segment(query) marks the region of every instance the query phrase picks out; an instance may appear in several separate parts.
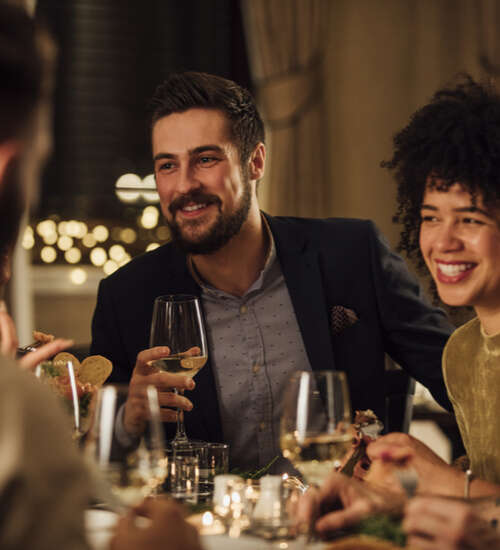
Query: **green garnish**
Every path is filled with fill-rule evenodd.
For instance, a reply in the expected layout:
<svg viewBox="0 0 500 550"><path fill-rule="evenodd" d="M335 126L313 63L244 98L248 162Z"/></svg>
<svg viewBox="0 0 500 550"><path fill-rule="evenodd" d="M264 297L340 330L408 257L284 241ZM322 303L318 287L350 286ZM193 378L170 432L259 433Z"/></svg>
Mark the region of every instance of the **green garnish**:
<svg viewBox="0 0 500 550"><path fill-rule="evenodd" d="M252 479L254 480L259 479L263 476L267 474L272 465L276 462L281 455L276 455L272 460L263 467L258 470L254 471L250 470L251 471L242 471L241 469L237 468L232 469L230 473L237 475L246 479Z"/></svg>
<svg viewBox="0 0 500 550"><path fill-rule="evenodd" d="M377 538L390 541L399 546L404 547L406 543L406 535L401 526L401 518L385 514L381 514L368 517L362 520L356 525L348 530L354 534L371 536Z"/></svg>
<svg viewBox="0 0 500 550"><path fill-rule="evenodd" d="M51 361L46 361L41 363L41 368L46 375L52 377L57 377L61 374L58 367L54 365Z"/></svg>

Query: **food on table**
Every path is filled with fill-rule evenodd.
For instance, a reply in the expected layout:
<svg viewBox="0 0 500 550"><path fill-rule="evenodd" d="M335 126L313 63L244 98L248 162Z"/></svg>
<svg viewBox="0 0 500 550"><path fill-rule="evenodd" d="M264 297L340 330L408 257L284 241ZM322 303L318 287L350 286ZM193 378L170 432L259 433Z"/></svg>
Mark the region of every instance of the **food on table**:
<svg viewBox="0 0 500 550"><path fill-rule="evenodd" d="M61 352L54 357L52 361L42 362L41 369L43 374L42 378L57 394L61 396L72 414L74 414L74 406L71 376L67 367L70 362L73 366L74 380L79 409L80 425L79 435L86 432L90 426L91 408L93 397L96 393L98 388L102 385L112 372L112 363L107 359L99 355L87 357L82 363L73 355L67 352Z"/></svg>
<svg viewBox="0 0 500 550"><path fill-rule="evenodd" d="M43 332L34 330L33 333L33 337L36 343L40 345L52 342L53 341L55 337L51 334L47 334Z"/></svg>
<svg viewBox="0 0 500 550"><path fill-rule="evenodd" d="M377 438L383 428L383 425L372 410L368 409L366 410L356 411L353 425L355 432L353 439L351 451L345 457L339 470L346 475L359 478L365 477L366 473L370 466L370 461L366 453L366 448L369 443Z"/></svg>

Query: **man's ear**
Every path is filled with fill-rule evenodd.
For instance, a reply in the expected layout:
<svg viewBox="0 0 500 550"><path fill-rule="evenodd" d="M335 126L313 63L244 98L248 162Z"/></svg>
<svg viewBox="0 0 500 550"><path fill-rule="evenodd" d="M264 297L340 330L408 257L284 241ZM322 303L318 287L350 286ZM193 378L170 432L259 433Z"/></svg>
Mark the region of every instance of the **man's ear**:
<svg viewBox="0 0 500 550"><path fill-rule="evenodd" d="M250 179L259 181L264 176L265 167L266 149L264 143L260 142L256 147L252 153L249 160L249 171Z"/></svg>
<svg viewBox="0 0 500 550"><path fill-rule="evenodd" d="M20 143L14 140L11 140L0 143L0 186L2 185L6 169L10 161L19 153L20 147Z"/></svg>

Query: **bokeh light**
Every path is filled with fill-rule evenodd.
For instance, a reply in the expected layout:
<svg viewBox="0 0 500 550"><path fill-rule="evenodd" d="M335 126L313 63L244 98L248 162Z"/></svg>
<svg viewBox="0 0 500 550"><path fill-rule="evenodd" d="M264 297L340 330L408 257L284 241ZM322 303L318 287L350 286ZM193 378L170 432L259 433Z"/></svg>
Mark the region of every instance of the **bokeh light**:
<svg viewBox="0 0 500 550"><path fill-rule="evenodd" d="M44 263L50 263L54 262L57 258L57 253L56 249L50 246L46 246L44 247L43 247L40 253L41 258Z"/></svg>
<svg viewBox="0 0 500 550"><path fill-rule="evenodd" d="M145 207L141 216L140 223L144 228L148 229L152 229L158 225L159 213L158 208L154 206L150 205Z"/></svg>
<svg viewBox="0 0 500 550"><path fill-rule="evenodd" d="M108 260L106 251L103 248L99 247L95 247L90 253L90 259L93 265L98 266L102 266L106 262L107 258Z"/></svg>
<svg viewBox="0 0 500 550"><path fill-rule="evenodd" d="M76 285L81 285L85 283L87 279L87 272L82 268L77 267L79 268L76 268L72 269L69 275L71 282Z"/></svg>
<svg viewBox="0 0 500 550"><path fill-rule="evenodd" d="M96 239L92 233L88 233L83 237L82 241L83 245L88 248L93 248L97 243Z"/></svg>
<svg viewBox="0 0 500 550"><path fill-rule="evenodd" d="M64 256L66 261L71 264L73 264L78 263L81 259L81 251L77 248L73 247L66 251Z"/></svg>
<svg viewBox="0 0 500 550"><path fill-rule="evenodd" d="M109 230L103 225L96 225L93 230L92 233L95 239L99 242L104 242L108 239L109 235Z"/></svg>
<svg viewBox="0 0 500 550"><path fill-rule="evenodd" d="M107 260L109 261L106 261L103 267L103 270L106 275L110 275L111 274L118 269L118 265L115 261L111 260Z"/></svg>
<svg viewBox="0 0 500 550"><path fill-rule="evenodd" d="M34 234L32 227L28 225L25 229L22 240L22 247L27 250L32 249L35 243L35 239Z"/></svg>
<svg viewBox="0 0 500 550"><path fill-rule="evenodd" d="M126 253L126 252L123 246L121 245L116 244L116 245L111 246L109 250L109 255L110 259L114 260L119 263L125 257Z"/></svg>
<svg viewBox="0 0 500 550"><path fill-rule="evenodd" d="M66 251L70 249L73 245L73 239L70 237L66 235L62 235L57 241L57 245L60 250Z"/></svg>
<svg viewBox="0 0 500 550"><path fill-rule="evenodd" d="M119 239L125 243L130 244L134 243L137 239L137 234L135 230L131 228L125 228L119 231Z"/></svg>
<svg viewBox="0 0 500 550"><path fill-rule="evenodd" d="M148 244L146 248L146 252L148 252L160 247L160 244L155 242Z"/></svg>

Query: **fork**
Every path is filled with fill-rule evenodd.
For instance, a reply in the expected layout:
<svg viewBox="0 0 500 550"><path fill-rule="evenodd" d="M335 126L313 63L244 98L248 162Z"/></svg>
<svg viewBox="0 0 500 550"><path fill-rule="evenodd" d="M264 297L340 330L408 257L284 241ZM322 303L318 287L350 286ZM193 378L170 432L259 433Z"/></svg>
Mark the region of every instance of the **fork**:
<svg viewBox="0 0 500 550"><path fill-rule="evenodd" d="M410 467L411 468L399 468L394 471L400 483L406 494L407 498L411 498L415 495L418 484L418 475L415 469Z"/></svg>

